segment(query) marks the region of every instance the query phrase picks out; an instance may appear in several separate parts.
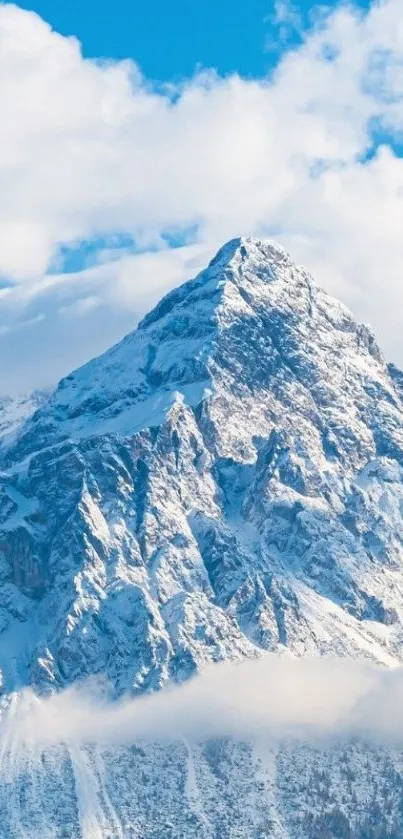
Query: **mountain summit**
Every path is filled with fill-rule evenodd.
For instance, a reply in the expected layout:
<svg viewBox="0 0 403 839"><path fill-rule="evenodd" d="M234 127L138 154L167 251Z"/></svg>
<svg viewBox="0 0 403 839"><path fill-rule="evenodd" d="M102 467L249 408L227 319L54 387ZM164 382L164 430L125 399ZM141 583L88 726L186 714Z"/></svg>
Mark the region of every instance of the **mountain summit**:
<svg viewBox="0 0 403 839"><path fill-rule="evenodd" d="M370 330L356 323L347 309L318 288L308 274L272 242L243 238L226 243L203 273L166 296L124 341L61 381L58 389L3 450L1 525L4 628L13 626L16 599L26 621L35 621L35 632L29 632L30 648L16 665L22 679L67 681L104 668L122 690L145 683L156 686L170 677L182 678L205 661L285 646L296 650L354 652L391 662L399 655L403 592L398 574L401 553L400 510L403 422L400 396ZM132 620L137 628L134 648Z"/></svg>
<svg viewBox="0 0 403 839"><path fill-rule="evenodd" d="M40 691L55 690L96 673L105 673L116 694L154 690L173 680L181 682L209 662L262 655L265 651L345 655L393 665L402 661L403 605L403 411L400 393L402 374L386 364L370 329L355 322L348 310L316 286L309 274L272 242L240 237L226 244L200 275L168 294L125 340L62 380L50 398L10 436L4 436L0 456L0 665L5 694L30 684ZM160 836L227 835L222 833L161 832ZM264 836L246 830L237 837ZM279 829L275 837L294 836Z"/></svg>

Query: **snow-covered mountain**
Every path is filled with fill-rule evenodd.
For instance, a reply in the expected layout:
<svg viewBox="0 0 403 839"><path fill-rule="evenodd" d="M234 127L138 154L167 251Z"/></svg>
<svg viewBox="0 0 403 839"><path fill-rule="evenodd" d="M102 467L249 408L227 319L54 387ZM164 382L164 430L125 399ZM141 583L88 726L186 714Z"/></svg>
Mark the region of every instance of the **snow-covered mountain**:
<svg viewBox="0 0 403 839"><path fill-rule="evenodd" d="M5 698L29 684L39 691L56 690L92 674L105 673L117 694L155 690L172 680L182 681L211 661L263 655L266 650L360 657L390 666L403 660L403 442L402 373L386 363L369 328L355 322L348 310L317 287L308 273L271 242L242 238L227 243L202 274L166 296L121 343L61 381L56 391L2 443L0 450L0 664ZM325 753L303 746L273 751L270 746L220 742L197 746L140 747L102 756L83 751L61 761L50 753L27 779L13 784L16 800L6 809L4 836L101 837L234 837L389 839L403 835L403 763L398 753L350 745L347 755L336 747ZM85 833L79 794L80 785L93 793L92 828ZM45 810L51 784L58 809ZM16 806L28 814L15 821Z"/></svg>

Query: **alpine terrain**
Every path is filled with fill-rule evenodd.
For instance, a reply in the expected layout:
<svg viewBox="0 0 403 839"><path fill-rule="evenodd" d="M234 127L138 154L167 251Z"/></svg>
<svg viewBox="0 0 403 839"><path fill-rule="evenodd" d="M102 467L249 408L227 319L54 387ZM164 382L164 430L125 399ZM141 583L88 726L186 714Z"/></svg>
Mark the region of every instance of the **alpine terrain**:
<svg viewBox="0 0 403 839"><path fill-rule="evenodd" d="M226 243L203 273L172 292L118 345L70 375L30 415L0 406L0 664L3 719L13 714L27 685L43 696L101 673L115 696L144 694L187 679L211 662L262 656L267 650L295 656L331 654L393 666L403 662L403 373L386 363L370 329L355 322L348 310L317 287L309 274L272 242L243 238ZM0 745L0 837L4 839L281 839L403 839L403 754L397 749L359 743L318 745L221 740L153 744L144 742L117 748L55 746L38 755L18 755L4 736Z"/></svg>

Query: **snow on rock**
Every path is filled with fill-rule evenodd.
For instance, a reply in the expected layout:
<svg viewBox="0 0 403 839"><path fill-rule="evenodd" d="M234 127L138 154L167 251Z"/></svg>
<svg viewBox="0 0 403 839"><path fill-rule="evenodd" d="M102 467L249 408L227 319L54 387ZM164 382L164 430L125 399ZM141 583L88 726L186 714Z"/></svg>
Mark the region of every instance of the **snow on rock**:
<svg viewBox="0 0 403 839"><path fill-rule="evenodd" d="M6 436L8 437L19 428L19 427L26 419L34 414L45 402L49 397L51 391L43 390L35 390L30 394L15 396L5 396L0 395L0 439Z"/></svg>

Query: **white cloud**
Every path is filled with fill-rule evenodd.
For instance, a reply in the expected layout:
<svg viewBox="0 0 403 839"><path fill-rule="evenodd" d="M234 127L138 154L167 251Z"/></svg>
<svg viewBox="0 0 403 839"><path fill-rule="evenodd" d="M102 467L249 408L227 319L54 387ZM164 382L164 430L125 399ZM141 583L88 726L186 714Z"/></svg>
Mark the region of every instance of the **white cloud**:
<svg viewBox="0 0 403 839"><path fill-rule="evenodd" d="M17 713L3 719L2 739L11 741L14 750L26 742L32 750L59 743L78 744L93 742L105 745L130 743L140 739L156 741L182 738L200 740L225 736L243 739L266 737L275 739L296 738L310 742L314 740L359 737L379 742L401 744L403 737L403 668L390 671L363 662L326 658L309 658L295 659L268 654L259 659L236 664L226 663L211 665L199 676L180 687L171 687L153 695L111 704L104 699L98 700L95 689L72 688L43 700L28 691L20 695Z"/></svg>
<svg viewBox="0 0 403 839"><path fill-rule="evenodd" d="M266 48L277 52L279 47L283 44L287 44L294 39L295 35L297 36L303 32L303 23L301 13L291 0L275 0L272 14L268 15L267 20L269 27L269 35L267 39Z"/></svg>
<svg viewBox="0 0 403 839"><path fill-rule="evenodd" d="M167 287L191 274L219 242L240 233L271 235L287 246L295 258L306 263L318 281L350 304L359 318L371 321L387 354L403 362L400 316L403 294L400 272L403 261L403 162L393 150L403 132L403 89L402 78L403 24L400 0L382 0L366 14L345 6L322 18L297 49L284 55L275 73L267 80L245 80L235 76L220 79L214 72L200 74L177 89L153 90L132 62L98 63L82 59L78 43L54 33L39 17L10 4L0 5L0 196L0 274L17 285L1 291L0 333L4 344L16 324L31 320L40 306L46 317L57 317L57 299L84 322L107 304L130 318ZM161 235L195 226L197 230L197 249L191 262L186 248L133 258L125 252L121 260L89 269L79 277L44 277L61 244L121 232L132 234L144 249L161 247ZM61 354L58 374L99 349L89 329L87 350L78 358ZM368 154L374 124L384 142L374 156ZM97 307L79 301L97 297Z"/></svg>

